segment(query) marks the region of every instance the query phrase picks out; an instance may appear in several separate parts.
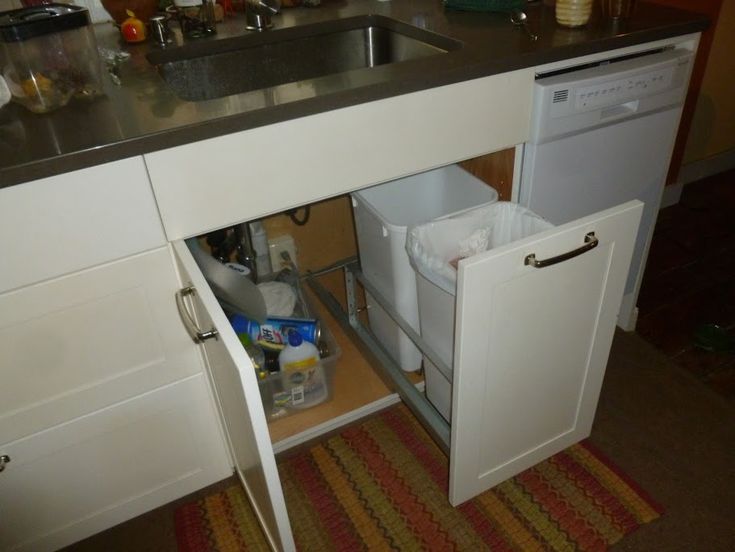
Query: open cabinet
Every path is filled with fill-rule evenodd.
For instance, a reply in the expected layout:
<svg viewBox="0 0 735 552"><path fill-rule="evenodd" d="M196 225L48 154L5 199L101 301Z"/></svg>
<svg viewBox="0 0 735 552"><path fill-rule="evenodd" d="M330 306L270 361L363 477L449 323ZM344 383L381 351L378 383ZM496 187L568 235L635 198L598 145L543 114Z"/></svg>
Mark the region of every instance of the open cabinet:
<svg viewBox="0 0 735 552"><path fill-rule="evenodd" d="M450 462L449 502L459 504L589 435L608 357L643 204L633 201L459 261L454 326L454 349L451 361L451 417L448 423L432 412L433 406L412 386L399 383L389 369L384 376L397 382L394 388L423 421L448 453ZM237 470L272 545L277 549L292 550L294 545L255 371L185 242L179 240L172 245L200 332L217 336L201 343ZM351 316L358 335L366 330L355 316Z"/></svg>
<svg viewBox="0 0 735 552"><path fill-rule="evenodd" d="M201 343L203 355L222 420L235 470L244 487L269 542L275 550L294 550L295 546L288 519L285 502L276 466L275 459L253 365L185 243L180 241L172 244L182 278L189 285L178 293L190 297L189 306L193 311L183 310L182 317L194 317L187 320L198 327L204 335L194 333L193 339ZM215 339L207 339L205 335L214 335Z"/></svg>

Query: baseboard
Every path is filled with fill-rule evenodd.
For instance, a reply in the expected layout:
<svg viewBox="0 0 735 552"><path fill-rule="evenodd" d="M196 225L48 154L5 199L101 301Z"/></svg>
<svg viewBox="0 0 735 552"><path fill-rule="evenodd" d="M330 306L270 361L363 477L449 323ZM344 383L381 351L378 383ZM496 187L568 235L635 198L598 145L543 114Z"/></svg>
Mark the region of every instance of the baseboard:
<svg viewBox="0 0 735 552"><path fill-rule="evenodd" d="M678 203L681 197L683 191L684 185L682 182L677 182L675 183L664 187L664 188L659 209L663 209L674 205Z"/></svg>
<svg viewBox="0 0 735 552"><path fill-rule="evenodd" d="M685 185L695 181L727 171L735 168L735 149L731 149L710 157L682 165L677 181Z"/></svg>
<svg viewBox="0 0 735 552"><path fill-rule="evenodd" d="M682 165L676 183L666 186L663 192L660 208L662 209L674 205L678 203L685 185L730 170L735 169L735 149L731 149L707 158Z"/></svg>

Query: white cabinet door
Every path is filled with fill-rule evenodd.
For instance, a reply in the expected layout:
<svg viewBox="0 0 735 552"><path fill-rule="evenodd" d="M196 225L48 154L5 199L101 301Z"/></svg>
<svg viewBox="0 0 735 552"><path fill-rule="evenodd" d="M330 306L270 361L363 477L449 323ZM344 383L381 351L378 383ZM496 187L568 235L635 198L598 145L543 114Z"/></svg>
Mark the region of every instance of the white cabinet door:
<svg viewBox="0 0 735 552"><path fill-rule="evenodd" d="M181 327L174 304L173 294L178 287L178 277L168 248L162 248L0 295L0 444L15 440L202 371L201 361L187 334Z"/></svg>
<svg viewBox="0 0 735 552"><path fill-rule="evenodd" d="M450 476L450 503L457 505L507 479L589 435L604 374L643 205L636 200L459 262L456 314ZM543 268L536 268L524 262L529 254L543 261L580 248L592 231L599 244L575 256Z"/></svg>
<svg viewBox="0 0 735 552"><path fill-rule="evenodd" d="M205 376L200 373L193 376L12 442L0 445L0 454L9 456L10 461L0 475L0 550L20 552L55 550L221 480L231 474Z"/></svg>
<svg viewBox="0 0 735 552"><path fill-rule="evenodd" d="M0 293L163 246L166 242L159 214L142 157L133 157L0 189L0 260Z"/></svg>
<svg viewBox="0 0 735 552"><path fill-rule="evenodd" d="M280 481L253 365L233 330L187 247L183 241L173 243L183 283L196 289L190 297L196 320L200 328L215 329L218 333L216 339L209 339L203 342L203 352L218 401L235 467L264 529L274 549L289 551L295 549Z"/></svg>

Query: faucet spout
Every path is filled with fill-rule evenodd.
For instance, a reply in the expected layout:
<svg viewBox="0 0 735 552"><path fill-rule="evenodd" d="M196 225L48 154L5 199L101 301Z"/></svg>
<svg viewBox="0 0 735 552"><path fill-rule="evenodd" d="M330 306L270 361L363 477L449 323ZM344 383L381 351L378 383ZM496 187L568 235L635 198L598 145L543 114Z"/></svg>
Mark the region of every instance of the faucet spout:
<svg viewBox="0 0 735 552"><path fill-rule="evenodd" d="M279 12L281 5L280 0L245 0L246 29L261 31L271 28L273 24L271 20L271 16Z"/></svg>

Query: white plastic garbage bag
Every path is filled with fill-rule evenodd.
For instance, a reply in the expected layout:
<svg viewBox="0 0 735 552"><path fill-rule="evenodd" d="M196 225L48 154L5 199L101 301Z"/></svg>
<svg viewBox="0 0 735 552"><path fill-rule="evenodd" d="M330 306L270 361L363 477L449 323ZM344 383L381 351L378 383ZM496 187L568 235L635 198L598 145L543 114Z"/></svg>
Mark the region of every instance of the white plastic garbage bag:
<svg viewBox="0 0 735 552"><path fill-rule="evenodd" d="M456 295L456 261L512 242L542 231L552 228L552 224L521 205L509 202L498 202L467 211L456 216L412 227L407 234L406 247L412 266L424 277L448 293Z"/></svg>

